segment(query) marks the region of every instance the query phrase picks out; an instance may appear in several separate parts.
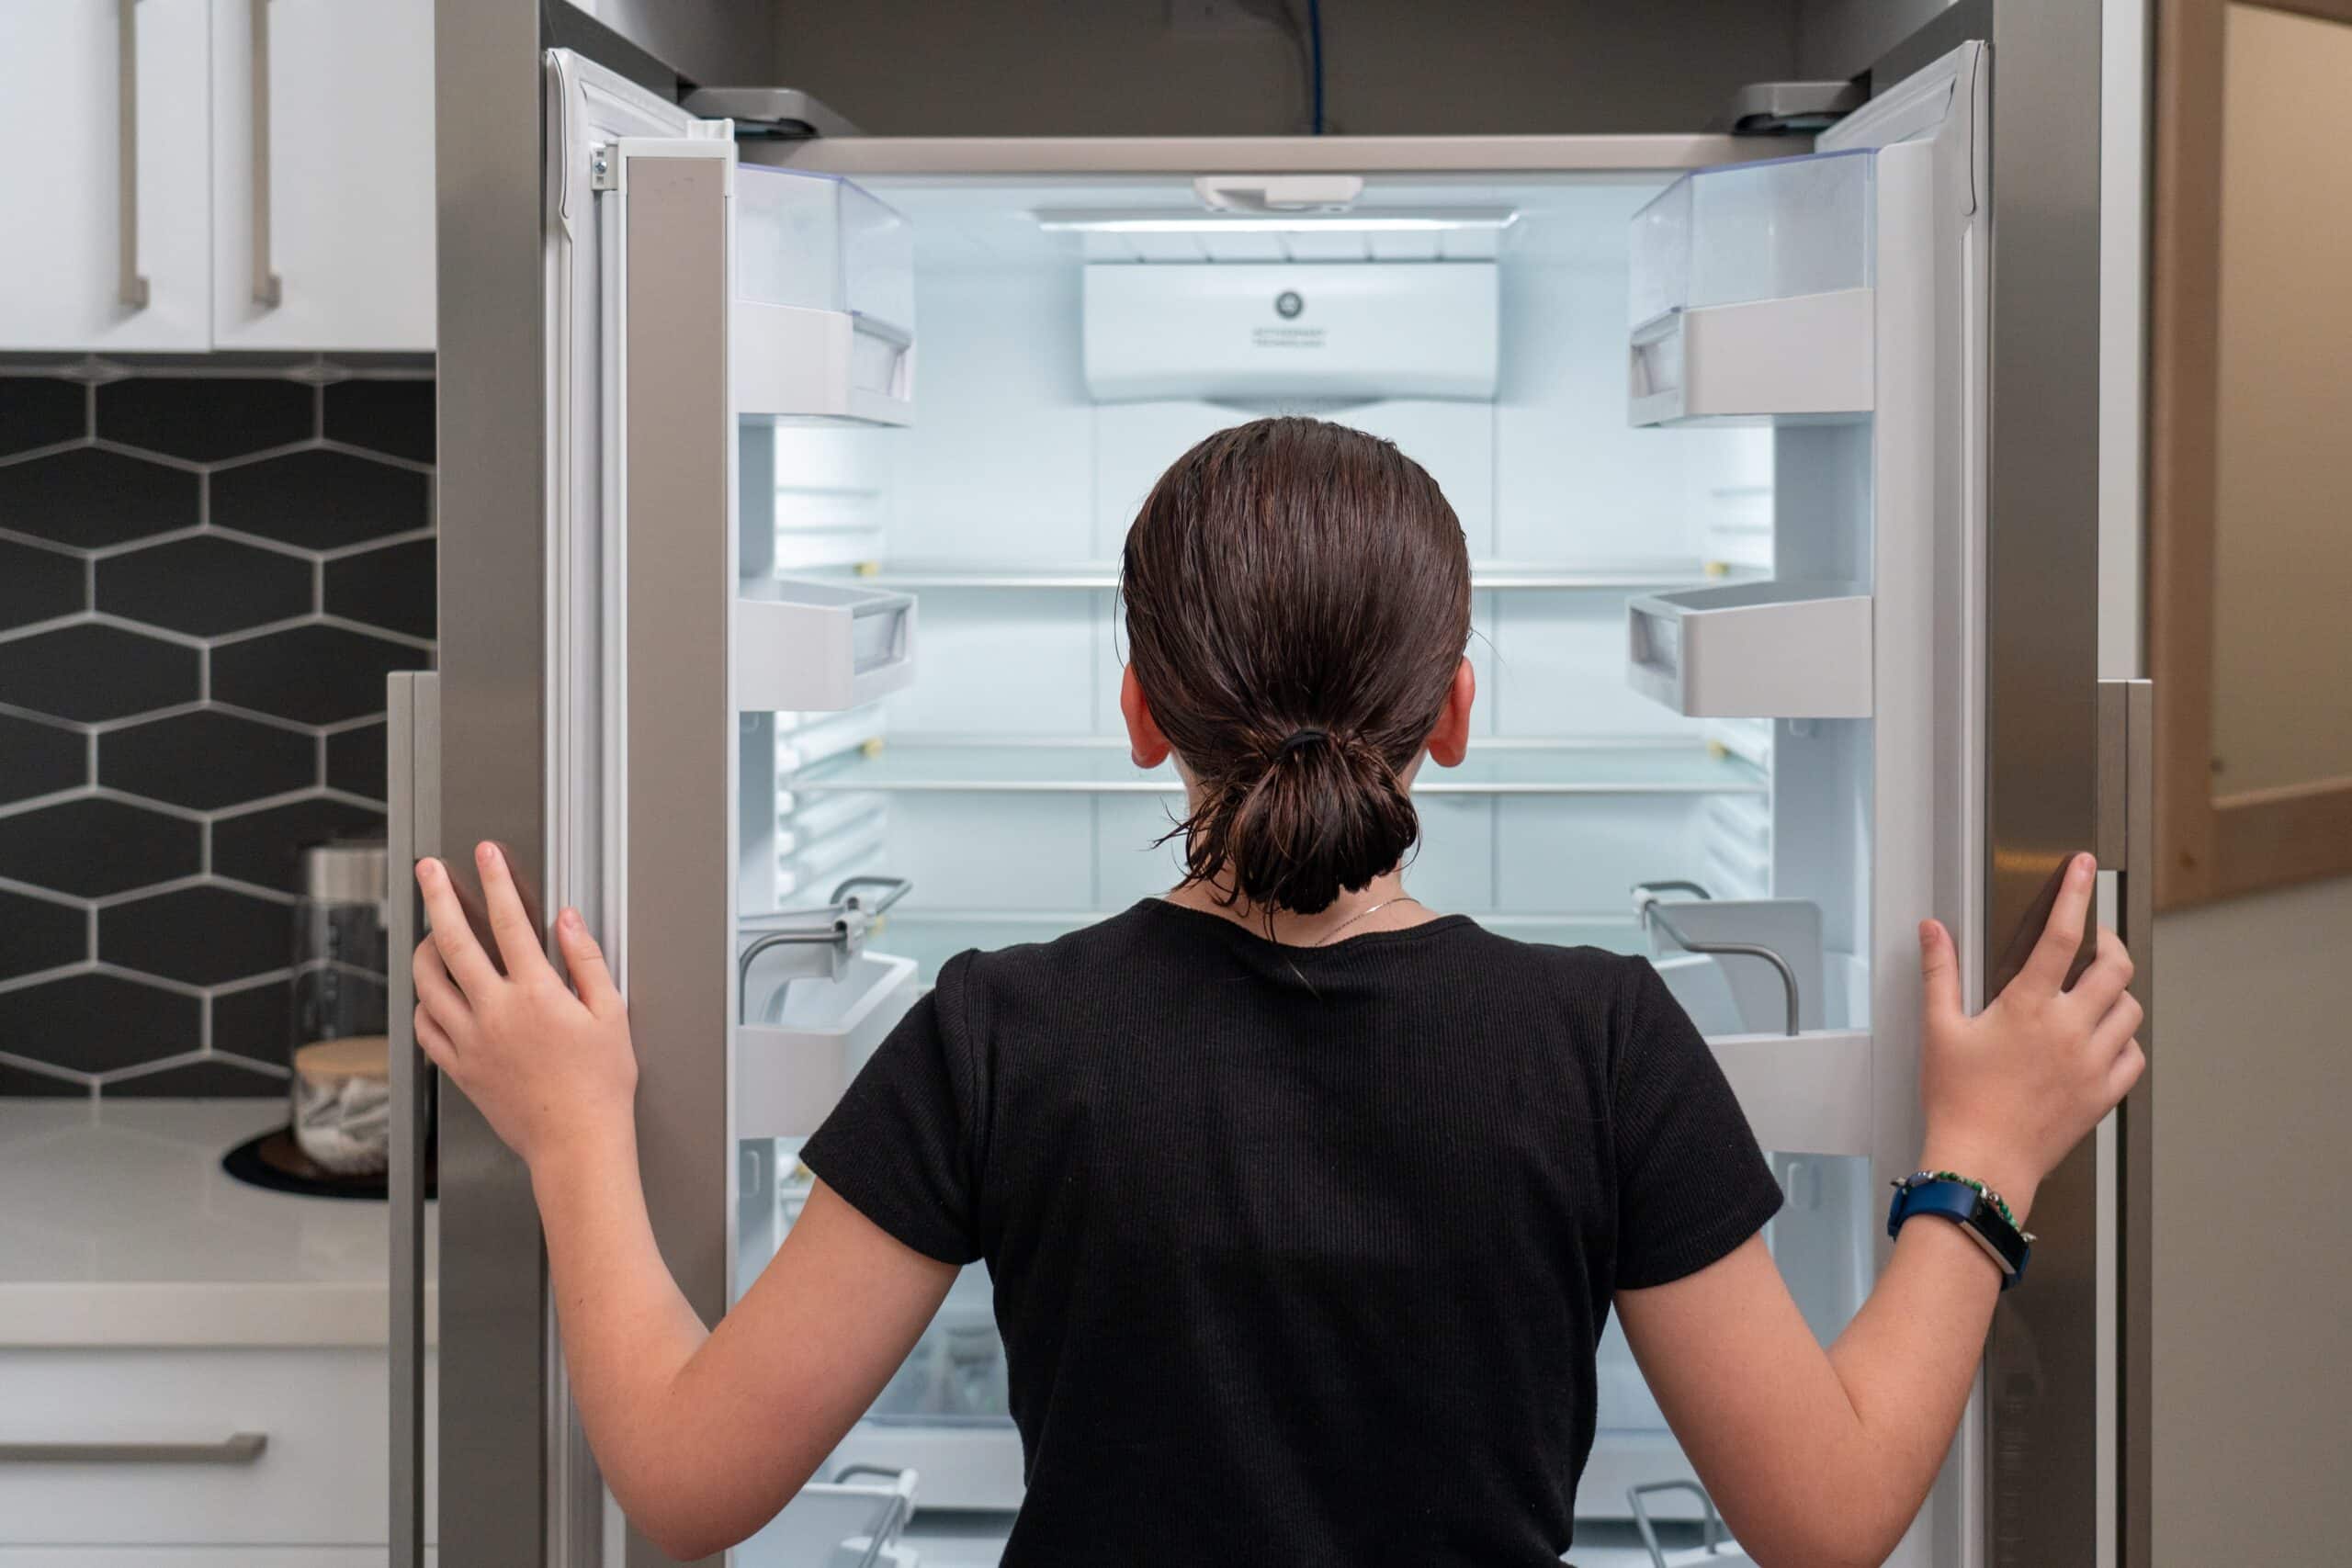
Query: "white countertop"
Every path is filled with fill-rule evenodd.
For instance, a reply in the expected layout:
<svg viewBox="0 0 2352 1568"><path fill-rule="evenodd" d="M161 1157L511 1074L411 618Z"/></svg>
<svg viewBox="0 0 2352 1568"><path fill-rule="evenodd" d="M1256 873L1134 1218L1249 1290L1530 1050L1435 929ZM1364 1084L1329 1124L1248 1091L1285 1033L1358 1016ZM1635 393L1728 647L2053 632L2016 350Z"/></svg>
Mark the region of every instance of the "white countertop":
<svg viewBox="0 0 2352 1568"><path fill-rule="evenodd" d="M388 1334L389 1213L384 1203L306 1197L253 1189L221 1171L220 1156L248 1137L286 1122L284 1100L116 1101L0 1099L0 1348L382 1346ZM427 1281L437 1276L437 1223L427 1206ZM437 1314L428 1282L427 1325Z"/></svg>

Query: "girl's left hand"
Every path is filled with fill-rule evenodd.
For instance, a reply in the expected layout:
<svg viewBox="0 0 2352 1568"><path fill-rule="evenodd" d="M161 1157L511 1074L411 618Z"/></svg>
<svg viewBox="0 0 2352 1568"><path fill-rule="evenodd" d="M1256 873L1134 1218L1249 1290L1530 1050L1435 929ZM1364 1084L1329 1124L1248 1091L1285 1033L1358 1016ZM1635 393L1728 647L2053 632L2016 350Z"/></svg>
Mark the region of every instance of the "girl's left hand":
<svg viewBox="0 0 2352 1568"><path fill-rule="evenodd" d="M631 1140L637 1070L625 1008L599 948L575 909L565 908L557 920L557 938L571 984L550 964L499 849L486 841L476 849L481 881L503 975L473 935L446 866L429 857L417 864L416 874L431 920L431 934L414 953L416 1038L425 1054L484 1114L500 1137L535 1168L570 1149Z"/></svg>

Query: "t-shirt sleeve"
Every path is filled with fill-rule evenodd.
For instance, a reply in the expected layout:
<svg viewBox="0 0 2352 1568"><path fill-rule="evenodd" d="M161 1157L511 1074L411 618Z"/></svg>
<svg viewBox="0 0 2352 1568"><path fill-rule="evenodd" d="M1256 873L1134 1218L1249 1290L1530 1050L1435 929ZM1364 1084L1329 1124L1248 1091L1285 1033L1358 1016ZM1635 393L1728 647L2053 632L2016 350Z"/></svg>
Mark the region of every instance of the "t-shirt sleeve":
<svg viewBox="0 0 2352 1568"><path fill-rule="evenodd" d="M1731 1253L1775 1215L1783 1198L1735 1095L1711 1050L1651 964L1636 960L1621 1019L1612 1087L1614 1148L1618 1191L1617 1288L1638 1289L1664 1284L1697 1272Z"/></svg>
<svg viewBox="0 0 2352 1568"><path fill-rule="evenodd" d="M973 954L950 959L933 989L919 1000L883 1042L801 1151L800 1161L866 1218L906 1245L940 1261L965 1264L982 1255L976 1239L977 1181L973 1141L976 1056L964 1026L964 993Z"/></svg>

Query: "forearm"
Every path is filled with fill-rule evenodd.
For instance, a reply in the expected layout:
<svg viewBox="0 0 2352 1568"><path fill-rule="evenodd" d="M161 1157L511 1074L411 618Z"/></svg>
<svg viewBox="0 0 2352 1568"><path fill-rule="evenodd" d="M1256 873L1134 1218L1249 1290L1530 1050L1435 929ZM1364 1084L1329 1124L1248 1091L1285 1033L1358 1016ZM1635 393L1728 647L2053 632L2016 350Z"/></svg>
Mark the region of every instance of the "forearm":
<svg viewBox="0 0 2352 1568"><path fill-rule="evenodd" d="M1876 1503L1875 1522L1889 1549L1921 1505L1942 1464L1973 1385L2001 1283L2001 1273L1970 1235L1948 1221L1928 1216L1905 1224L1873 1292L1829 1350L1830 1364L1853 1409L1860 1443L1855 1480ZM2005 1180L2020 1218L2033 1201L2032 1186L2020 1176L1995 1174L1981 1157L1932 1148L1922 1163L1928 1168L1984 1169Z"/></svg>
<svg viewBox="0 0 2352 1568"><path fill-rule="evenodd" d="M1969 1397L1999 1288L2000 1273L1973 1239L1948 1221L1924 1218L1905 1225L1870 1298L1826 1352L1814 1341L1762 1247L1755 1243L1670 1302L1662 1293L1624 1303L1629 1335L1686 1448L1753 1559L1764 1568L1874 1568L1893 1551L1934 1483ZM1712 1325L1739 1321L1736 1334Z"/></svg>
<svg viewBox="0 0 2352 1568"><path fill-rule="evenodd" d="M677 1287L659 1252L639 1178L633 1130L622 1125L597 1136L581 1138L533 1166L533 1185L546 1237L552 1294L572 1393L605 1478L630 1517L650 1531L693 1478L694 1426L675 1410L681 1375L707 1337L705 1326Z"/></svg>
<svg viewBox="0 0 2352 1568"><path fill-rule="evenodd" d="M1829 1362L1853 1412L1856 1441L1845 1449L1847 1495L1863 1504L1847 1517L1865 1540L1862 1559L1876 1563L1892 1548L1925 1500L1945 1458L1973 1388L2000 1285L2000 1274L1974 1241L1955 1225L1931 1217L1905 1224L1871 1296L1830 1348Z"/></svg>

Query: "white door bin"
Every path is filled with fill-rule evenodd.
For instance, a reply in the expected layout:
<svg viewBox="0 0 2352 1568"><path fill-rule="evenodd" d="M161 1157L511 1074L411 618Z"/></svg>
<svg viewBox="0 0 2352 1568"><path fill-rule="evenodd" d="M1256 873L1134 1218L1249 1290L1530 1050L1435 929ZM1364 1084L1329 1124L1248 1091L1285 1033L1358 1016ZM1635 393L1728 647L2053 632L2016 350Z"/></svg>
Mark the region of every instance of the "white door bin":
<svg viewBox="0 0 2352 1568"><path fill-rule="evenodd" d="M1779 418L1831 419L1868 414L1874 404L1874 294L1870 288L1854 288L1785 299L1675 310L1633 330L1629 344L1629 419L1636 426L1752 422Z"/></svg>
<svg viewBox="0 0 2352 1568"><path fill-rule="evenodd" d="M1873 157L1868 152L1851 151L1724 166L1686 175L1639 210L1632 225L1629 312L1629 414L1636 425L1786 418L1842 419L1870 412L1874 405L1875 287Z"/></svg>
<svg viewBox="0 0 2352 1568"><path fill-rule="evenodd" d="M914 339L912 233L905 218L855 185L833 176L745 164L737 169L737 295L730 316L730 379L737 414L743 417L901 425L912 423Z"/></svg>
<svg viewBox="0 0 2352 1568"><path fill-rule="evenodd" d="M1675 712L1692 716L1788 718L1869 717L1872 711L1872 608L1871 596L1851 584L1769 581L1643 596L1628 602L1630 685Z"/></svg>
<svg viewBox="0 0 2352 1568"><path fill-rule="evenodd" d="M804 1137L813 1133L837 1102L859 1069L916 999L915 960L862 952L847 960L839 979L798 978L786 985L782 1007L767 1021L740 1024L735 1032L737 1132L740 1138ZM755 1018L766 1010L755 1003L746 1010Z"/></svg>
<svg viewBox="0 0 2352 1568"><path fill-rule="evenodd" d="M809 580L779 578L750 580L739 584L732 638L736 707L741 713L838 711L863 705L910 683L914 674L916 606L913 596Z"/></svg>

